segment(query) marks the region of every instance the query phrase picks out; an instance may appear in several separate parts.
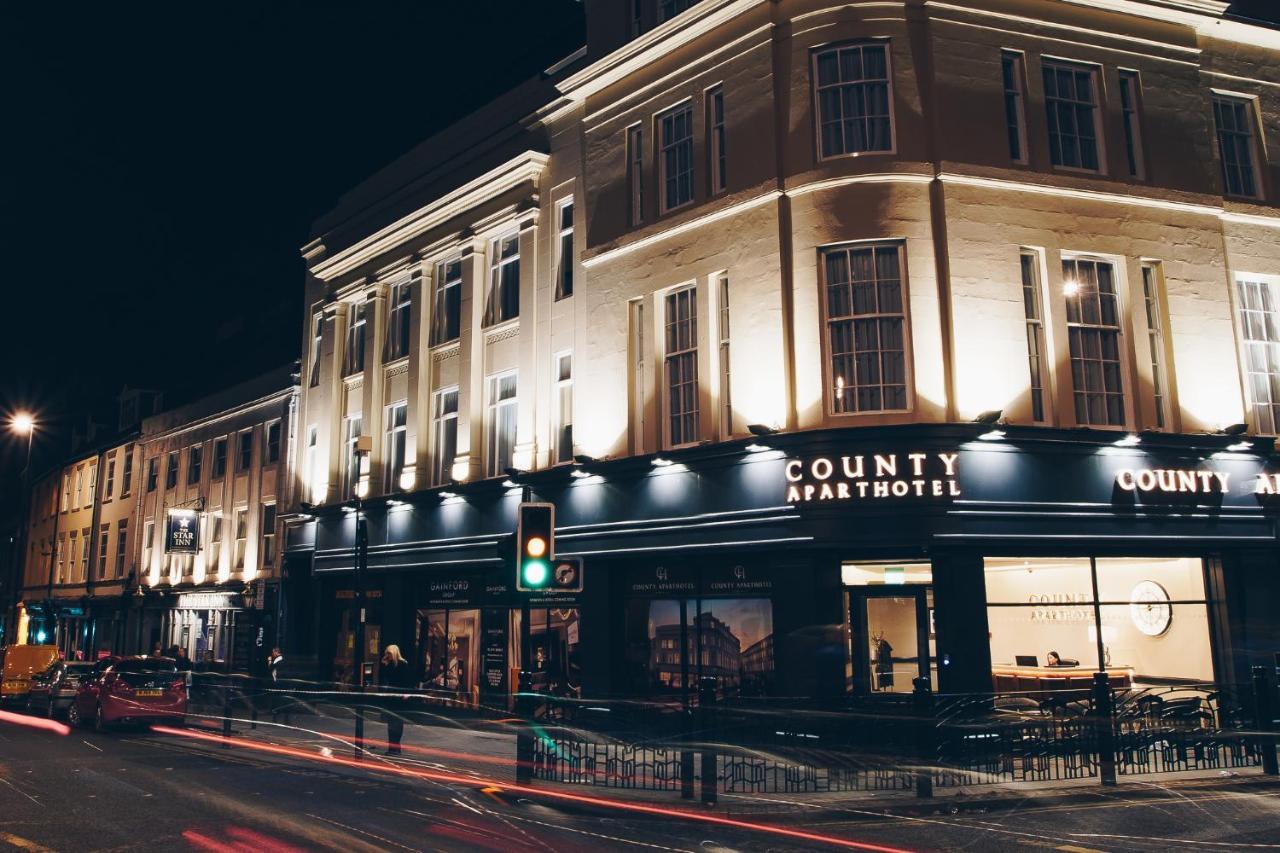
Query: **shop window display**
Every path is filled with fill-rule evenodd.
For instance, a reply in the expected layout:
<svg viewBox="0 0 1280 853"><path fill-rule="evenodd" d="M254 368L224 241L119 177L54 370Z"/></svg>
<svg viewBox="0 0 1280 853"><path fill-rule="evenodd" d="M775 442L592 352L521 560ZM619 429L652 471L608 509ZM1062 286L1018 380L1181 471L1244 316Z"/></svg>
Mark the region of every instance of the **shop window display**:
<svg viewBox="0 0 1280 853"><path fill-rule="evenodd" d="M648 636L648 654L646 662L646 692L660 694L692 694L701 677L705 686L714 687L717 699L769 695L774 692L775 657L771 600L762 598L661 600L638 603L647 607Z"/></svg>
<svg viewBox="0 0 1280 853"><path fill-rule="evenodd" d="M1020 690L1077 689L1099 667L1109 672L1116 686L1146 686L1208 682L1214 679L1212 641L1202 560L1194 558L986 558L985 573L994 688L998 691Z"/></svg>

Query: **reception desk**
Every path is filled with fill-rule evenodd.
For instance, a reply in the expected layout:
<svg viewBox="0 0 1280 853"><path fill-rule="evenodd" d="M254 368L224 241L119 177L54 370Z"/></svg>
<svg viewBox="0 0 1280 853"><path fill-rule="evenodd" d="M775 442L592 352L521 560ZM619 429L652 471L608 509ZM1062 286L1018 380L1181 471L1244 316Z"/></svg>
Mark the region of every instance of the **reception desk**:
<svg viewBox="0 0 1280 853"><path fill-rule="evenodd" d="M993 690L998 693L1055 693L1060 691L1077 693L1090 690L1095 670L1081 666L1061 667L1052 667L1004 665L994 665L992 671ZM1133 667L1113 666L1106 669L1111 687L1122 689L1131 687L1133 682Z"/></svg>

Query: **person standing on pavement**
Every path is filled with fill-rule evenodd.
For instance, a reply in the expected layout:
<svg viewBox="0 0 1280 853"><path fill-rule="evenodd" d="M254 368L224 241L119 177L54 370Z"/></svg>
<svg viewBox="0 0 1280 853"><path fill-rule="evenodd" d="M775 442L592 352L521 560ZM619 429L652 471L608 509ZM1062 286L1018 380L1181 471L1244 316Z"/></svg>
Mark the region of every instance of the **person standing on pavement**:
<svg viewBox="0 0 1280 853"><path fill-rule="evenodd" d="M402 692L412 688L412 677L411 666L402 656L397 644L387 645L381 660L381 685L385 688L390 688L397 692ZM404 728L404 719L397 709L404 704L402 699L391 699L389 708L383 711L383 718L388 730L388 742L387 755L400 755Z"/></svg>
<svg viewBox="0 0 1280 853"><path fill-rule="evenodd" d="M286 701L282 701L278 693L280 677L280 671L284 660L280 647L273 647L267 661L269 677L269 706L271 710L273 723L284 708L285 723L288 723L288 714Z"/></svg>

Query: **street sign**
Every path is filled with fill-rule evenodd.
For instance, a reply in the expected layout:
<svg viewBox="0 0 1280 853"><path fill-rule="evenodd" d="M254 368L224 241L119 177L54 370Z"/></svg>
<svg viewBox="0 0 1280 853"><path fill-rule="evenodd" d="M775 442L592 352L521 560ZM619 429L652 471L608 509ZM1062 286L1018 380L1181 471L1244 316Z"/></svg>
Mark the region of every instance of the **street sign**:
<svg viewBox="0 0 1280 853"><path fill-rule="evenodd" d="M552 561L551 568L552 583L548 590L556 592L581 592L583 588L583 565L581 557L564 557Z"/></svg>

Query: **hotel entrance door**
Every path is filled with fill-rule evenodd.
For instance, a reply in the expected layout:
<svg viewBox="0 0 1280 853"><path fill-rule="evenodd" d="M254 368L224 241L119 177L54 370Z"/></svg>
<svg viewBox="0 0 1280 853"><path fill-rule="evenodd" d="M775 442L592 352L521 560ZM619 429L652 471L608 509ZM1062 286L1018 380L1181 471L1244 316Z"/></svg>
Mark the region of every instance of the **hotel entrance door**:
<svg viewBox="0 0 1280 853"><path fill-rule="evenodd" d="M860 694L877 693L910 693L913 689L913 679L920 677L931 678L930 630L927 587L864 587L850 589L850 619L855 692Z"/></svg>

